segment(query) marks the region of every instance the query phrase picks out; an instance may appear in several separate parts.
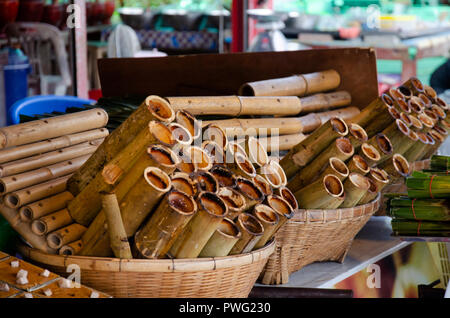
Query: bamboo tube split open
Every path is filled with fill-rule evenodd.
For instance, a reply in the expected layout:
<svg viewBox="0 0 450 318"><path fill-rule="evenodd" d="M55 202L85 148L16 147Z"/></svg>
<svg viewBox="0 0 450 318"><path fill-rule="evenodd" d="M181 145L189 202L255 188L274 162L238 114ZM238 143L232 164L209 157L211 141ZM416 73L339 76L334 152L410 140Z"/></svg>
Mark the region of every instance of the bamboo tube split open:
<svg viewBox="0 0 450 318"><path fill-rule="evenodd" d="M339 178L333 175L327 175L322 179L320 179L310 184L294 193L300 207L306 209L314 209L325 205L330 202L335 198L341 196L344 191L343 185Z"/></svg>
<svg viewBox="0 0 450 318"><path fill-rule="evenodd" d="M152 95L147 97L143 103L115 130L111 133L99 147L95 153L91 156L84 166L80 168L68 182L68 189L72 194L76 195L82 191L86 185L90 183L97 173L101 171L104 165L109 162L138 135L141 130L147 127L150 121L155 120L167 123L173 121L175 117L175 113L170 106L167 101L155 95Z"/></svg>
<svg viewBox="0 0 450 318"><path fill-rule="evenodd" d="M264 195L254 183L250 180L245 178L239 177L237 179L237 185L236 189L244 196L246 202L245 205L244 211L248 210L252 208L257 204L262 202L264 199Z"/></svg>
<svg viewBox="0 0 450 318"><path fill-rule="evenodd" d="M59 251L59 254L62 255L76 255L81 249L83 245L82 242L82 240L77 240L61 247Z"/></svg>
<svg viewBox="0 0 450 318"><path fill-rule="evenodd" d="M287 177L290 178L303 167L307 165L310 162L320 153L332 143L336 138L346 136L348 132L348 127L344 120L336 117L331 119L326 123L316 130L298 145L291 149L289 153L280 161L280 163Z"/></svg>
<svg viewBox="0 0 450 318"><path fill-rule="evenodd" d="M135 245L139 253L142 257L152 259L164 257L182 231L197 211L197 205L194 199L183 192L174 190L169 192L147 222L135 235Z"/></svg>
<svg viewBox="0 0 450 318"><path fill-rule="evenodd" d="M170 255L176 258L196 258L200 253L211 237L220 225L223 219L227 216L228 212L227 206L221 198L215 194L206 192L202 192L197 199L198 210L186 226L184 230L175 241L170 250Z"/></svg>
<svg viewBox="0 0 450 318"><path fill-rule="evenodd" d="M75 223L67 226L50 233L47 236L47 240L48 244L51 248L58 249L64 245L80 239L83 234L86 230L85 226Z"/></svg>
<svg viewBox="0 0 450 318"><path fill-rule="evenodd" d="M132 255L130 245L128 241L124 226L122 221L120 207L116 195L113 193L101 193L102 207L105 214L106 221L110 240L110 245L115 257L122 259L133 259Z"/></svg>
<svg viewBox="0 0 450 318"><path fill-rule="evenodd" d="M31 229L35 234L40 235L45 235L58 229L66 226L74 222L73 221L67 209L63 209L56 212L46 215L35 220L31 224Z"/></svg>
<svg viewBox="0 0 450 318"><path fill-rule="evenodd" d="M195 196L197 192L197 188L196 188L195 184L189 176L189 174L182 172L175 172L171 177L171 182L173 189L186 193L189 196Z"/></svg>
<svg viewBox="0 0 450 318"><path fill-rule="evenodd" d="M241 232L242 236L236 243L230 251L230 255L244 254L252 251L257 243L261 238L264 232L264 227L258 219L252 215L244 212L238 216L236 223Z"/></svg>
<svg viewBox="0 0 450 318"><path fill-rule="evenodd" d="M339 207L342 208L348 208L356 206L356 205L367 192L370 186L369 182L366 177L360 174L356 173L351 173L344 183L345 199Z"/></svg>
<svg viewBox="0 0 450 318"><path fill-rule="evenodd" d="M34 202L58 193L63 192L66 188L66 183L70 176L68 175L58 178L26 188L9 193L4 197L4 201L6 205L12 208L18 208L29 203Z"/></svg>
<svg viewBox="0 0 450 318"><path fill-rule="evenodd" d="M274 236L278 227L278 223L280 218L274 210L268 206L263 204L258 204L254 209L252 213L255 217L262 225L264 230L262 235L255 245L253 249L255 250L264 247L269 240Z"/></svg>
<svg viewBox="0 0 450 318"><path fill-rule="evenodd" d="M25 158L31 157L31 156L45 153L56 150L99 139L105 138L108 134L108 130L105 128L98 128L100 129L89 130L89 131L67 135L33 143L0 150L0 164Z"/></svg>
<svg viewBox="0 0 450 318"><path fill-rule="evenodd" d="M299 208L298 203L294 195L290 189L285 186L282 186L276 190L276 194L285 200L289 204L293 211L298 209Z"/></svg>
<svg viewBox="0 0 450 318"><path fill-rule="evenodd" d="M340 75L334 70L327 70L325 71L296 75L280 78L270 79L246 83L241 86L239 90L239 95L250 96L302 96L334 89L338 87L340 83Z"/></svg>
<svg viewBox="0 0 450 318"><path fill-rule="evenodd" d="M352 156L352 157L348 163L348 168L350 173L354 172L358 173L362 175L366 175L369 172L370 168L367 162L362 156L356 154Z"/></svg>
<svg viewBox="0 0 450 318"><path fill-rule="evenodd" d="M239 192L231 188L221 187L218 192L219 197L224 201L228 208L228 216L227 216L230 220L234 220L239 214L245 210L246 204L246 200L242 193Z"/></svg>
<svg viewBox="0 0 450 318"><path fill-rule="evenodd" d="M19 213L21 218L24 222L29 222L36 219L49 214L55 211L60 210L66 207L69 201L73 199L72 193L65 191L50 197L40 200L24 206L20 209Z"/></svg>
<svg viewBox="0 0 450 318"><path fill-rule="evenodd" d="M242 236L242 234L238 226L232 220L228 218L224 218L220 224L218 228L211 237L199 255L199 257L223 257L228 255L233 247Z"/></svg>

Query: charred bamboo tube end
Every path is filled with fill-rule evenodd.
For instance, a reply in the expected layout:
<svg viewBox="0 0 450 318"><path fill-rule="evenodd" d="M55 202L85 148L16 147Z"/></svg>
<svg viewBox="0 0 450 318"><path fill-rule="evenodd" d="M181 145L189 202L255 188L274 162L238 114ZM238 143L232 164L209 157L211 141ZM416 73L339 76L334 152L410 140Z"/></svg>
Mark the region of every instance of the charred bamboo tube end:
<svg viewBox="0 0 450 318"><path fill-rule="evenodd" d="M176 141L175 138L174 138L171 129L161 122L155 121L150 121L148 125L150 132L158 141L164 145L171 147L171 146L175 145Z"/></svg>
<svg viewBox="0 0 450 318"><path fill-rule="evenodd" d="M190 176L191 180L196 183L198 190L199 194L201 192L206 192L217 193L219 189L219 183L215 176L211 173L207 171L199 171L192 173Z"/></svg>
<svg viewBox="0 0 450 318"><path fill-rule="evenodd" d="M277 189L278 195L288 202L291 207L294 211L298 209L298 204L297 200L291 190L285 186L284 186Z"/></svg>
<svg viewBox="0 0 450 318"><path fill-rule="evenodd" d="M211 168L210 172L218 181L220 187L227 187L234 188L237 184L236 178L235 177L231 171L227 168L223 166L216 165Z"/></svg>
<svg viewBox="0 0 450 318"><path fill-rule="evenodd" d="M194 183L187 173L181 172L177 172L172 175L171 180L172 188L178 191L179 191L183 192L190 196L195 196L197 192L196 193L196 188Z"/></svg>
<svg viewBox="0 0 450 318"><path fill-rule="evenodd" d="M273 190L272 187L266 179L260 175L256 175L256 176L252 178L252 180L255 184L265 196L267 196L273 194Z"/></svg>
<svg viewBox="0 0 450 318"><path fill-rule="evenodd" d="M245 199L246 199L246 203L245 210L249 209L258 203L261 203L264 199L264 195L254 183L250 180L245 178L239 177L237 179L237 189L243 194Z"/></svg>
<svg viewBox="0 0 450 318"><path fill-rule="evenodd" d="M370 170L370 168L367 162L362 156L358 155L354 155L350 160L350 162L348 165L350 173L351 172L357 172L363 175L367 174Z"/></svg>
<svg viewBox="0 0 450 318"><path fill-rule="evenodd" d="M226 134L224 130L220 126L213 123L210 123L203 128L203 140L207 141L211 141L215 142L221 146L223 150L227 149L228 143L227 135Z"/></svg>
<svg viewBox="0 0 450 318"><path fill-rule="evenodd" d="M178 143L183 146L187 146L192 144L193 140L193 138L191 134L185 127L180 124L172 122L167 125L168 127L172 132L173 137L177 143Z"/></svg>
<svg viewBox="0 0 450 318"><path fill-rule="evenodd" d="M219 189L218 194L220 198L224 201L228 208L229 213L227 217L233 221L241 212L243 212L246 206L246 201L243 195L239 192L230 188L224 187Z"/></svg>
<svg viewBox="0 0 450 318"><path fill-rule="evenodd" d="M184 110L177 110L175 116L175 121L179 124L186 128L190 133L194 140L198 139L201 135L202 131L202 128L199 122L193 115L188 112Z"/></svg>
<svg viewBox="0 0 450 318"><path fill-rule="evenodd" d="M176 167L180 160L179 159L177 155L169 148L165 146L161 145L151 145L147 150L147 152L151 158L155 160L164 170L175 170Z"/></svg>
<svg viewBox="0 0 450 318"><path fill-rule="evenodd" d="M168 102L164 99L158 96L154 95L149 95L145 100L145 104L152 115L162 122L167 122L165 123L172 122L175 118L175 113L174 111Z"/></svg>

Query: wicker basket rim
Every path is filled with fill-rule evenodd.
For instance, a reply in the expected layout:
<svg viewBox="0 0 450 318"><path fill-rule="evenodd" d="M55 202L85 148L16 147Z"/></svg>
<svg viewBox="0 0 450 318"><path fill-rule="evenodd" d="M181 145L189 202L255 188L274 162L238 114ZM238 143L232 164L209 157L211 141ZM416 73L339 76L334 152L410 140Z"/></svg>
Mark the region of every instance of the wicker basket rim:
<svg viewBox="0 0 450 318"><path fill-rule="evenodd" d="M344 219L355 218L359 218L366 215L374 212L374 209L378 208L381 198L381 193L378 193L377 197L372 201L366 204L350 208L334 209L325 210L323 209L297 209L293 217L288 223L311 223L318 222L322 223L327 222L334 222L339 221ZM309 216L310 213L318 213L323 217L319 219L310 219ZM327 217L328 214L331 214L339 216L337 218ZM351 213L351 217L344 218L343 215L350 215ZM361 211L361 213L355 213L355 211Z"/></svg>
<svg viewBox="0 0 450 318"><path fill-rule="evenodd" d="M76 264L83 270L91 270L117 272L189 272L212 271L227 268L248 265L259 261L263 259L268 259L270 255L274 252L276 245L274 239L269 244L257 250L243 254L212 258L180 259L125 259L69 255L55 255L49 254L22 244L18 247L20 252L26 257L40 263L52 266L66 267L71 264Z"/></svg>

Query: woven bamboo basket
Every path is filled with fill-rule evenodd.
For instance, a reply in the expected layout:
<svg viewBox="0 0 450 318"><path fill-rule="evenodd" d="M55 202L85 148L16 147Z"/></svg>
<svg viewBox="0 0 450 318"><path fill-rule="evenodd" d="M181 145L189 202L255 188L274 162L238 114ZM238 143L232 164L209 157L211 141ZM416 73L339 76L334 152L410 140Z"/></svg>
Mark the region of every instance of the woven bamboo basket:
<svg viewBox="0 0 450 318"><path fill-rule="evenodd" d="M209 297L220 298L246 298L251 290L268 259L275 249L275 242L273 241L261 249L245 254L216 258L178 259L161 259L155 260L104 258L95 257L51 255L23 245L19 247L20 252L33 263L48 269L63 276L69 275L66 270L71 263L79 266L81 271L81 283L116 297L149 298L205 298Z"/></svg>
<svg viewBox="0 0 450 318"><path fill-rule="evenodd" d="M289 275L294 272L313 262L328 261L332 261L343 262L355 236L379 207L380 201L380 194L376 199L370 203L352 208L337 209L331 210L312 210L298 209L292 219L285 224L276 235L276 246L275 253L271 255L264 269L259 278L259 281L264 284L284 284L288 282Z"/></svg>
<svg viewBox="0 0 450 318"><path fill-rule="evenodd" d="M382 194L389 193L407 193L407 188L404 180L400 180L402 181L394 184L391 184L383 188L381 192L381 198L380 207L375 214L377 216L384 216L388 214L386 210L388 198L387 198ZM425 169L430 169L430 159L426 160L418 161L411 163L411 171L419 171Z"/></svg>

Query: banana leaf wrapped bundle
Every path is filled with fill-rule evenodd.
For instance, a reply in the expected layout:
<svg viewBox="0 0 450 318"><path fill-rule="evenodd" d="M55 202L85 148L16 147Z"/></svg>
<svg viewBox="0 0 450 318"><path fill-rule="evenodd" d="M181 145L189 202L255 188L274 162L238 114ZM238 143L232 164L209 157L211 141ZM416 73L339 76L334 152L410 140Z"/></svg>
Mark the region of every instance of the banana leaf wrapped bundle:
<svg viewBox="0 0 450 318"><path fill-rule="evenodd" d="M413 221L409 220L397 219L393 219L391 222L392 228L394 235L401 236L423 236L446 237L450 237L450 222Z"/></svg>
<svg viewBox="0 0 450 318"><path fill-rule="evenodd" d="M443 176L434 174L434 175L425 174L427 173L416 172L414 174L406 179L407 192L409 198L429 198L433 199L444 198L450 198L450 176L444 175Z"/></svg>
<svg viewBox="0 0 450 318"><path fill-rule="evenodd" d="M437 155L433 155L431 158L430 166L430 170L439 171L446 171L450 170L450 157L448 156Z"/></svg>
<svg viewBox="0 0 450 318"><path fill-rule="evenodd" d="M429 221L450 221L450 201L446 199L413 199L406 197L397 197L391 199L389 203L389 211L391 216L395 218L401 219Z"/></svg>

